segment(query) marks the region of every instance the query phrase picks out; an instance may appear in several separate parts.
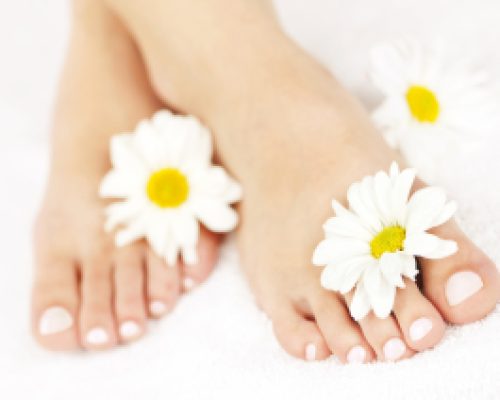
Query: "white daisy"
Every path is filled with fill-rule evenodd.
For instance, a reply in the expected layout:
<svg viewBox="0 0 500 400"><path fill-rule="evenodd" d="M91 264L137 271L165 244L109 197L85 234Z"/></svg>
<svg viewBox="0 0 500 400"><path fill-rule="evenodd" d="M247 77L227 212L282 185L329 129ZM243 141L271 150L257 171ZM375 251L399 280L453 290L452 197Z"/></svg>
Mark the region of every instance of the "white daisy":
<svg viewBox="0 0 500 400"><path fill-rule="evenodd" d="M167 111L159 111L149 120L144 120L139 123L134 133L125 133L114 136L111 140L111 160L113 168L104 178L100 187L100 196L107 198L119 198L124 200L112 204L106 209L107 219L105 228L108 232L120 226L115 238L116 244L122 246L145 237L154 251L166 259L169 265L175 265L180 251L185 263L192 264L197 262L196 247L199 235L199 222L213 232L229 232L236 226L239 217L229 205L241 199L241 188L222 168L211 164L212 152L211 137L209 132L195 117L174 115Z"/></svg>
<svg viewBox="0 0 500 400"><path fill-rule="evenodd" d="M447 202L444 190L434 187L428 187L417 191L408 199L416 174L415 169L406 169L400 172L397 163L392 163L389 174L381 171L349 186L347 196L350 209L345 208L335 200L331 203L336 214L324 224L325 238L314 251L313 263L318 266L326 266L322 272L321 283L324 288L346 294L356 287L350 309L351 314L356 321L362 319L372 309L377 317L386 318L391 312L394 302L396 287L404 288L403 276L414 280L418 272L415 257L435 259L446 257L458 251L456 242L442 239L425 231L449 220L457 208L455 202Z"/></svg>
<svg viewBox="0 0 500 400"><path fill-rule="evenodd" d="M498 90L484 71L475 71L464 62L463 58L453 59L443 51L442 42L426 48L411 40L377 46L372 51L370 76L375 86L382 92L384 99L382 103L373 113L374 121L383 133L391 146L400 148L404 154L414 165L412 155L424 156L429 149L433 158L450 151L460 150L494 132L499 125L500 106Z"/></svg>

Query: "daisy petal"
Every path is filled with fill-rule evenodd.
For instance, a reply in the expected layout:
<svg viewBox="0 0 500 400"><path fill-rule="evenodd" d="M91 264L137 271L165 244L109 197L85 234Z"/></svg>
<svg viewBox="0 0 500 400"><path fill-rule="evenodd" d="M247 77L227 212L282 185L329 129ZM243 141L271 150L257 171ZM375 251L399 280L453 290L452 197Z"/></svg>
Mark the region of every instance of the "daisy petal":
<svg viewBox="0 0 500 400"><path fill-rule="evenodd" d="M415 282L415 278L418 273L417 265L415 257L414 257L410 255L400 252L400 260L402 264L402 274Z"/></svg>
<svg viewBox="0 0 500 400"><path fill-rule="evenodd" d="M370 210L370 206L364 203L363 198L361 191L361 183L354 183L349 187L347 195L350 208L351 208L358 217L369 225L369 227L375 231L378 231L382 229L382 223L378 215L373 213L373 210Z"/></svg>
<svg viewBox="0 0 500 400"><path fill-rule="evenodd" d="M235 228L238 222L238 213L229 206L221 202L208 199L196 202L194 209L195 214L202 223L211 231L219 233L229 232Z"/></svg>
<svg viewBox="0 0 500 400"><path fill-rule="evenodd" d="M402 288L406 287L402 279L402 271L404 267L404 255L398 252L391 253L389 252L385 252L380 259L380 269L382 274L386 281L390 284Z"/></svg>
<svg viewBox="0 0 500 400"><path fill-rule="evenodd" d="M362 281L366 291L370 299L377 296L378 292L380 291L380 287L383 282L381 272L379 267L374 268L366 269L363 275Z"/></svg>
<svg viewBox="0 0 500 400"><path fill-rule="evenodd" d="M359 219L355 215L347 215L347 214L340 217L333 217L327 220L323 227L327 236L334 235L342 237L360 239L360 240L369 241L372 239L373 235L364 227Z"/></svg>
<svg viewBox="0 0 500 400"><path fill-rule="evenodd" d="M371 309L371 305L369 301L368 296L366 292L362 283L359 283L356 288L352 301L349 308L350 309L350 313L354 320L358 321L362 319L369 313Z"/></svg>
<svg viewBox="0 0 500 400"><path fill-rule="evenodd" d="M442 208L441 212L434 220L429 227L429 229L437 226L441 225L451 219L457 210L458 206L456 202L452 201L450 201Z"/></svg>
<svg viewBox="0 0 500 400"><path fill-rule="evenodd" d="M402 171L398 176L394 177L391 195L391 213L394 220L398 221L401 225L405 222L401 220L403 219L405 215L406 205L410 191L416 176L416 169L409 168Z"/></svg>
<svg viewBox="0 0 500 400"><path fill-rule="evenodd" d="M369 255L370 249L368 243L353 239L346 239L338 237L331 237L322 241L316 248L313 254L313 265L322 266L329 264L337 265L352 258Z"/></svg>
<svg viewBox="0 0 500 400"><path fill-rule="evenodd" d="M406 254L418 256L431 259L437 259L446 257L455 253L458 249L457 244L455 241L441 239L435 235L423 232L406 236L404 244L404 251Z"/></svg>
<svg viewBox="0 0 500 400"><path fill-rule="evenodd" d="M110 153L112 165L118 169L123 169L127 171L140 171L146 169L146 165L137 152L134 146L134 137L132 134L124 133L112 137L110 143Z"/></svg>
<svg viewBox="0 0 500 400"><path fill-rule="evenodd" d="M414 193L409 202L407 207L406 228L408 232L414 232L425 231L431 228L436 220L440 217L444 209L446 198L445 192L441 188L433 187L426 187Z"/></svg>
<svg viewBox="0 0 500 400"><path fill-rule="evenodd" d="M383 319L387 318L391 313L394 303L395 296L396 292L396 287L382 280L379 288L379 292L374 296L370 296L370 301L372 305L374 313L378 318Z"/></svg>
<svg viewBox="0 0 500 400"><path fill-rule="evenodd" d="M351 291L352 289L358 281L361 275L366 269L371 268L376 268L376 263L372 257L364 257L354 261L346 269L342 281L341 285L337 289L341 294L345 294Z"/></svg>

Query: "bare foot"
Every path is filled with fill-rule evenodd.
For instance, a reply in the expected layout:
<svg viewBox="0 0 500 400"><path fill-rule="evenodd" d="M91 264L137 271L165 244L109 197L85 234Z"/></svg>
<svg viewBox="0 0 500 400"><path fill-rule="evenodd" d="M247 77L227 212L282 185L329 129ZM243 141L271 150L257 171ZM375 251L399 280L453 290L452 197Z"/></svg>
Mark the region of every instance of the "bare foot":
<svg viewBox="0 0 500 400"><path fill-rule="evenodd" d="M320 287L320 269L311 265L313 250L322 237L322 223L331 215L330 204L332 198L345 199L347 186L366 175L388 169L391 162L400 158L382 140L362 108L325 70L283 35L267 1L232 0L230 9L223 0L153 2L146 12L138 0L110 1L132 31L141 48L157 91L164 99L185 111L200 116L214 130L220 158L243 185L245 196L240 208L242 223L238 233L244 267L258 303L272 319L277 337L284 349L294 356L309 359L323 359L334 353L342 362L364 362L372 360L399 360L436 345L442 338L446 323L466 323L480 319L492 310L498 300L500 283L497 268L462 232L454 222L449 222L435 229L435 234L458 242L459 252L447 258L433 261L420 260L423 291L409 281L406 289L397 291L394 314L383 320L370 314L358 323L352 320L347 309L351 296L342 297Z"/></svg>
<svg viewBox="0 0 500 400"><path fill-rule="evenodd" d="M189 288L205 279L213 268L217 255L219 237L203 230L199 245L200 265L169 267L143 243L116 249L111 237L103 232L104 203L97 196L100 180L110 167L108 159L108 143L111 134L132 130L141 118L149 117L162 106L150 89L138 52L117 20L97 2L76 2L74 10L74 26L56 110L51 171L44 201L37 220L35 237L36 275L33 291L33 333L38 342L46 348L68 350L77 348L104 349L119 343L137 339L145 332L147 317L159 318L171 310L183 288L182 281Z"/></svg>

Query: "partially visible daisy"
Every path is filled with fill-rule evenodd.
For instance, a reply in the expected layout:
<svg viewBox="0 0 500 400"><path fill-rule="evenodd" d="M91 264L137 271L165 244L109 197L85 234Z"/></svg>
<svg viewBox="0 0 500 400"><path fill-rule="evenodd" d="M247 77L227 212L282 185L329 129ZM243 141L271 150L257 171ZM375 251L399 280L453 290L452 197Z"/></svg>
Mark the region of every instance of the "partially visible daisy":
<svg viewBox="0 0 500 400"><path fill-rule="evenodd" d="M125 133L114 136L111 140L111 160L113 168L104 178L100 187L100 195L105 198L118 198L123 200L112 204L106 208L107 219L105 229L110 232L119 226L115 239L117 246L122 246L145 237L154 251L165 259L169 265L174 266L180 253L185 263L192 264L197 262L196 247L199 235L199 222L213 232L229 232L237 225L238 217L230 205L241 199L241 188L222 168L211 164L212 154L211 136L207 129L194 117L174 115L167 111L159 111L149 120L144 120L139 123L134 133Z"/></svg>
<svg viewBox="0 0 500 400"><path fill-rule="evenodd" d="M349 186L347 196L350 209L345 208L335 200L331 203L336 214L324 224L325 238L314 251L313 264L325 267L321 275L321 283L324 288L345 294L355 288L354 294L350 307L351 316L357 320L364 318L372 309L378 318L386 318L392 311L397 287L404 288L403 276L415 281L417 273L416 257L435 259L443 258L455 253L457 249L456 242L442 239L426 231L449 220L456 210L456 203L447 201L443 190L435 187L428 187L417 191L408 199L416 174L415 169L406 169L400 172L397 163L392 163L389 174L381 171Z"/></svg>
<svg viewBox="0 0 500 400"><path fill-rule="evenodd" d="M375 86L382 92L384 99L382 103L373 113L374 121L384 134L390 145L401 148L406 157L413 151L424 152L437 149L442 153L452 151L461 144L465 146L492 133L499 124L500 106L498 89L494 88L488 75L483 71L475 71L464 62L463 58L453 59L445 54L442 42L426 48L413 41L401 41L396 43L376 46L372 51L370 76Z"/></svg>

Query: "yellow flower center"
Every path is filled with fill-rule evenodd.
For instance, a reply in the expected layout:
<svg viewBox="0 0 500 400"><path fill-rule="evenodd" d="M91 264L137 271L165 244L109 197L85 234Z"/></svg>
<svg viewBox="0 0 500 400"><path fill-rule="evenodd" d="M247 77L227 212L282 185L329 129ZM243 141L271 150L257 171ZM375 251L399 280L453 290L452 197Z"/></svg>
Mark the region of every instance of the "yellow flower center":
<svg viewBox="0 0 500 400"><path fill-rule="evenodd" d="M407 101L410 111L414 118L420 122L424 122L433 123L437 121L440 113L440 106L436 96L432 91L422 86L414 85L409 88L406 94Z"/></svg>
<svg viewBox="0 0 500 400"><path fill-rule="evenodd" d="M396 225L397 226L390 226L385 228L373 238L370 244L371 249L371 253L374 257L378 259L386 252L394 252L398 251L403 250L403 246L406 234L405 229L401 227Z"/></svg>
<svg viewBox="0 0 500 400"><path fill-rule="evenodd" d="M163 208L172 208L177 207L186 201L189 193L189 184L186 176L177 169L173 168L165 168L155 172L151 175L147 184L146 191L149 198L156 205Z"/></svg>

